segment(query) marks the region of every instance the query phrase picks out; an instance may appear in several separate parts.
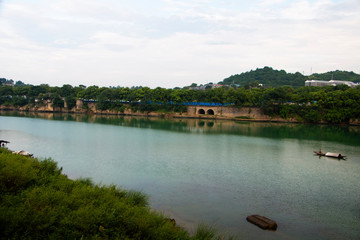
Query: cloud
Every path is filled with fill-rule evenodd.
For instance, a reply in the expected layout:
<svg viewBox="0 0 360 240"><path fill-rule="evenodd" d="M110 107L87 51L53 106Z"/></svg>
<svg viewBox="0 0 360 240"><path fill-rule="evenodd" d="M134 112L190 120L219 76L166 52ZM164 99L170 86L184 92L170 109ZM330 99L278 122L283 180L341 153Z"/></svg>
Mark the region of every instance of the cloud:
<svg viewBox="0 0 360 240"><path fill-rule="evenodd" d="M286 2L286 0L262 0L264 1L260 1L258 4L259 6L264 7L272 6L277 4L281 4Z"/></svg>
<svg viewBox="0 0 360 240"><path fill-rule="evenodd" d="M134 85L171 87L187 85L193 83L217 82L230 75L265 66L294 71L309 73L311 67L320 71L340 69L356 71L360 60L360 30L358 26L360 5L359 1L301 0L291 1L285 0L243 1L223 0L185 1L169 0L148 2L148 1L83 0L75 1L66 0L49 2L44 0L22 1L16 0L2 4L3 10L0 16L0 51L2 55L0 62L2 77L17 79L35 84L47 82L53 85L62 85L63 83L107 86L112 85L130 86Z"/></svg>

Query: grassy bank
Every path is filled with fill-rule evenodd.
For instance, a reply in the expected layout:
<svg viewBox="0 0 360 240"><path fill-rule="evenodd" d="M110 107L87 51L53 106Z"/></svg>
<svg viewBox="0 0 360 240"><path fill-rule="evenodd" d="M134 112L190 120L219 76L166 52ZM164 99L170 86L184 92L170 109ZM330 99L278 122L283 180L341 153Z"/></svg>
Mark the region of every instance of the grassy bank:
<svg viewBox="0 0 360 240"><path fill-rule="evenodd" d="M0 225L1 239L223 239L211 228L204 226L199 226L195 236L191 236L183 229L177 226L171 221L160 214L149 209L147 196L142 193L124 190L114 186L94 185L90 179L70 180L52 159L40 160L13 154L4 148L0 148Z"/></svg>

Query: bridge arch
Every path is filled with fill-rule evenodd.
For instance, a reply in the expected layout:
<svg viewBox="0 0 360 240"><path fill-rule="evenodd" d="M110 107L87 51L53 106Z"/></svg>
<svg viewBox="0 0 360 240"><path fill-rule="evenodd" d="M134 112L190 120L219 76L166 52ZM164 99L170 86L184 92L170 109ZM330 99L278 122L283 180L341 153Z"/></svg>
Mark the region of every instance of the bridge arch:
<svg viewBox="0 0 360 240"><path fill-rule="evenodd" d="M208 111L207 109L207 114L210 115L214 115L215 114L213 109L209 109Z"/></svg>
<svg viewBox="0 0 360 240"><path fill-rule="evenodd" d="M198 114L205 114L205 110L203 109L199 109L198 112Z"/></svg>

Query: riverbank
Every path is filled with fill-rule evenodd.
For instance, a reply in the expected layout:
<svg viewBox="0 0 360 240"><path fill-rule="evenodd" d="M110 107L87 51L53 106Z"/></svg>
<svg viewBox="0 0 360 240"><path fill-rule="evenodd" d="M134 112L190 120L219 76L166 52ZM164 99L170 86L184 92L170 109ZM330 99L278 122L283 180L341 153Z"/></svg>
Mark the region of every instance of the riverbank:
<svg viewBox="0 0 360 240"><path fill-rule="evenodd" d="M273 117L262 114L260 109L254 107L250 108L250 107L239 108L231 106L224 107L222 106L187 106L185 112L154 111L142 111L135 109L135 111L129 106L124 107L122 110L98 110L95 102L83 104L83 101L77 101L76 107L71 109L63 108L54 108L51 103L46 103L35 105L27 105L19 107L8 105L0 105L0 110L5 111L35 112L44 113L71 113L103 115L139 116L144 117L178 118L192 118L215 119L229 120L246 121L259 121L282 122L299 122L295 119L284 119L280 117Z"/></svg>
<svg viewBox="0 0 360 240"><path fill-rule="evenodd" d="M0 227L3 238L15 238L41 239L45 238L86 239L182 239L186 240L207 239L218 239L214 231L210 228L202 227L197 230L193 236L176 224L175 220L170 219L161 214L150 209L146 195L140 192L126 190L113 186L96 185L89 179L82 179L72 180L62 173L62 168L58 167L56 162L49 159L41 161L35 158L31 158L12 153L4 148L0 148L0 188L3 194L0 203ZM202 237L205 231L207 237Z"/></svg>
<svg viewBox="0 0 360 240"><path fill-rule="evenodd" d="M83 104L78 102L76 107L70 110L65 108L53 108L51 103L32 106L27 105L22 107L0 105L0 111L14 111L23 112L46 113L65 113L76 114L99 115L130 116L164 118L172 118L203 119L207 119L226 120L244 122L268 122L291 123L307 123L299 118L283 118L279 116L270 116L263 114L259 107L247 107L239 108L231 106L226 107L212 106L188 106L186 112L166 112L162 111L156 112L150 112L146 111L142 112L138 110L134 111L129 107L122 110L123 111L109 110L98 110L96 107L96 103L88 103L85 108ZM360 119L352 120L347 123L342 125L360 126ZM325 121L321 121L317 124L327 124Z"/></svg>

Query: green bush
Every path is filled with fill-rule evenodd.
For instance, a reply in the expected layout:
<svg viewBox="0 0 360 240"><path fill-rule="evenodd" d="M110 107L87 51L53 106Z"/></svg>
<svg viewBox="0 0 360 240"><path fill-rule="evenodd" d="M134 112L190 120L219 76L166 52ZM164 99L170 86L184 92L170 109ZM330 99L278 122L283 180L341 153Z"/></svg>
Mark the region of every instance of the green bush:
<svg viewBox="0 0 360 240"><path fill-rule="evenodd" d="M220 236L218 232L213 226L209 226L204 224L199 224L194 236L194 239L199 240L206 240L210 239L215 240L221 240L225 238L221 235ZM229 237L228 240L234 239L234 237Z"/></svg>
<svg viewBox="0 0 360 240"><path fill-rule="evenodd" d="M165 222L163 217L159 214L150 210L148 206L147 196L142 193L122 190L113 186L104 186L94 185L90 179L71 180L61 173L55 162L49 159L42 161L13 154L2 149L0 155L0 187L1 191L0 220L1 231L4 239L20 238L41 239L53 238L58 239L101 239L189 239L188 233L181 229L176 228L169 223Z"/></svg>
<svg viewBox="0 0 360 240"><path fill-rule="evenodd" d="M57 164L51 159L40 160L13 154L3 148L0 148L0 225L1 239L175 239L219 239L213 233L206 233L202 226L197 235L192 237L183 229L176 226L158 213L151 210L148 206L148 198L144 193L124 190L112 185L108 186L96 185L89 178L81 178L73 181L63 174Z"/></svg>

